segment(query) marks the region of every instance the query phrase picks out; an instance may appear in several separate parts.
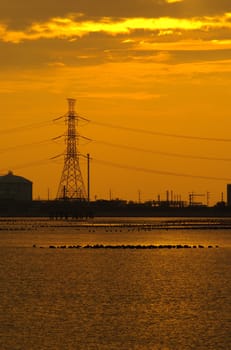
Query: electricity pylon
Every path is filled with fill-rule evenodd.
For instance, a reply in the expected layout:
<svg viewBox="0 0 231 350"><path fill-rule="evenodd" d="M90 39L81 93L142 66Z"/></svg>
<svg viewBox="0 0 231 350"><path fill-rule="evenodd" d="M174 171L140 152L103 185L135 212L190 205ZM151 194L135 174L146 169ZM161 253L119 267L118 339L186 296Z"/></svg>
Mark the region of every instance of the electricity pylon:
<svg viewBox="0 0 231 350"><path fill-rule="evenodd" d="M77 133L76 128L78 121L78 116L75 111L75 105L76 99L68 98L69 111L66 116L67 131L65 139L66 146L66 150L64 156L64 164L60 182L59 185L57 195L57 199L76 200L87 200L86 192L82 175L79 163L79 155L77 147L79 138Z"/></svg>

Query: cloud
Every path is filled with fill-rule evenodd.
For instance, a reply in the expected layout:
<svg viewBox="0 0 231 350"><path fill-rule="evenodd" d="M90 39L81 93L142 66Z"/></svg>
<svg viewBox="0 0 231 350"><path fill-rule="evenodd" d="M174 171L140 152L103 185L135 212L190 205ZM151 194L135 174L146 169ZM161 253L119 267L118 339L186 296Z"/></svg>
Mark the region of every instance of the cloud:
<svg viewBox="0 0 231 350"><path fill-rule="evenodd" d="M202 40L198 39L200 40L184 40L172 42L141 42L137 48L139 50L157 51L161 50L174 51L204 51L227 50L231 50L231 40L214 40L208 41Z"/></svg>
<svg viewBox="0 0 231 350"><path fill-rule="evenodd" d="M119 0L115 1L101 0L58 0L39 0L10 0L8 1L1 1L0 8L0 22L9 24L12 29L25 29L26 26L30 26L34 22L45 22L57 17L64 18L77 13L83 14L86 20L98 20L103 17L120 18L125 18L141 17L150 18L157 17L192 18L198 16L208 16L221 15L227 12L231 12L231 4L230 0L186 0L182 1L172 0Z"/></svg>
<svg viewBox="0 0 231 350"><path fill-rule="evenodd" d="M98 66L109 62L116 63L125 63L129 62L165 64L168 65L193 62L222 60L226 61L230 58L231 44L231 11L219 15L194 17L193 18L169 16L161 17L136 17L92 17L82 13L78 13L49 18L48 20L33 21L24 28L13 28L8 22L0 23L0 46L1 54L0 59L1 69L16 69L37 68L62 69L70 67ZM185 0L185 1L169 4L168 6L192 5L198 0ZM153 1L156 6L167 8L165 0ZM145 0L145 6L149 6L151 1ZM222 0L220 9L225 7L225 2ZM61 2L57 6L61 9L65 5ZM211 0L211 6L215 9L215 2ZM80 9L84 2L79 1ZM135 6L141 3L137 0ZM68 3L74 5L74 1Z"/></svg>
<svg viewBox="0 0 231 350"><path fill-rule="evenodd" d="M180 2L183 2L185 0L166 0L166 1L168 4Z"/></svg>
<svg viewBox="0 0 231 350"><path fill-rule="evenodd" d="M120 20L104 19L98 22L86 21L81 17L59 18L46 22L34 24L24 32L19 30L9 30L6 25L0 27L0 47L1 53L0 60L1 70L14 68L23 69L27 68L54 67L61 69L67 67L100 65L110 62L130 62L135 61L141 63L153 62L173 64L188 62L223 60L229 60L231 49L230 21L231 15L227 14L218 18L202 18L193 20L169 18L149 19L134 18Z"/></svg>
<svg viewBox="0 0 231 350"><path fill-rule="evenodd" d="M50 39L59 38L72 40L74 38L81 38L92 33L105 33L112 36L124 34L130 34L138 30L142 30L147 32L160 31L160 33L166 31L167 33L173 30L197 30L208 31L211 29L222 29L224 28L231 29L231 13L227 13L223 16L219 17L206 17L191 19L183 19L167 17L155 18L143 18L139 17L135 18L124 18L119 20L115 20L111 18L103 18L97 21L87 21L80 18L71 16L67 18L62 18L58 17L46 22L38 22L34 23L24 31L20 30L11 30L4 24L0 25L0 39L5 42L19 43L23 41L29 40Z"/></svg>
<svg viewBox="0 0 231 350"><path fill-rule="evenodd" d="M144 100L148 100L159 99L162 97L160 94L156 94L149 92L142 91L128 92L124 92L118 93L120 92L114 92L106 91L104 92L93 92L89 93L89 92L80 93L81 98L102 99L102 98L107 99L114 99L137 100L135 101L140 100L140 101Z"/></svg>

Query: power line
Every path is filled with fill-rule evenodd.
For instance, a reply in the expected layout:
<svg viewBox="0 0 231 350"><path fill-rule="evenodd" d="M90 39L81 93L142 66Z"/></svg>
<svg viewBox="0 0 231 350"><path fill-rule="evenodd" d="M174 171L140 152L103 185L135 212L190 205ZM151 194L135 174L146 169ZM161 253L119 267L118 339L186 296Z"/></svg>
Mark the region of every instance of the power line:
<svg viewBox="0 0 231 350"><path fill-rule="evenodd" d="M35 128L40 128L51 124L51 121L46 121L44 122L39 122L28 124L22 126L0 130L0 133L1 135L6 134L15 133L21 131L29 130Z"/></svg>
<svg viewBox="0 0 231 350"><path fill-rule="evenodd" d="M110 166L118 168L124 169L141 172L157 174L161 175L174 176L180 177L195 178L210 180L223 181L231 181L231 178L225 178L209 176L195 175L182 173L170 172L157 170L153 169L149 169L141 167L136 167L123 164L120 164L108 161L101 160L93 158L93 160L104 165Z"/></svg>
<svg viewBox="0 0 231 350"><path fill-rule="evenodd" d="M214 161L220 161L231 162L231 158L224 158L212 157L200 156L183 154L179 153L175 153L159 151L148 149L131 146L124 145L120 144L117 144L105 141L99 140L91 140L94 142L108 146L116 148L126 149L132 151L136 151L145 153L156 154L173 157L196 159Z"/></svg>
<svg viewBox="0 0 231 350"><path fill-rule="evenodd" d="M189 159L195 159L213 161L218 161L231 162L231 158L222 158L214 157L200 156L188 154L174 153L170 152L166 152L148 149L131 146L120 144L113 143L101 140L91 139L87 137L80 135L79 134L79 138L84 140L88 142L93 142L115 148L126 149L126 150L140 152L152 154L158 154L163 156L174 157ZM0 149L0 153L3 153L20 148L23 148L37 146L54 142L59 139L60 139L66 135L61 135L50 139L41 140L41 141L23 144Z"/></svg>
<svg viewBox="0 0 231 350"><path fill-rule="evenodd" d="M156 135L165 137L169 137L187 139L206 141L217 142L231 142L231 138L220 138L208 137L204 137L189 135L175 134L156 131L127 127L119 125L107 123L93 121L81 116L78 115L75 117L87 123L91 123L96 125L115 129L118 129L131 132L146 134L152 135ZM62 116L48 121L32 123L17 127L0 130L0 135L5 134L14 133L31 129L44 127L52 124L52 122L57 122L57 121L66 117L66 114Z"/></svg>
<svg viewBox="0 0 231 350"><path fill-rule="evenodd" d="M231 181L231 178L226 178L210 176L196 175L181 173L164 171L140 167L130 166L125 164L121 164L103 160L91 157L91 160L97 163L104 165L122 169L128 169L126 170L141 172L155 174L170 176L184 177L189 178L195 178L208 180L225 181ZM20 169L37 166L48 163L50 163L50 161L60 157L62 154L59 155L51 158L48 158L37 161L31 162L15 165L17 166L9 166L8 169L3 170L9 170L9 169L14 170ZM80 154L80 156L87 157L85 156Z"/></svg>
<svg viewBox="0 0 231 350"><path fill-rule="evenodd" d="M55 138L43 140L41 141L29 143L18 145L13 146L5 148L0 149L0 153L3 153L20 148L28 147L37 146L44 144L48 144L53 142L60 137L55 137Z"/></svg>
<svg viewBox="0 0 231 350"><path fill-rule="evenodd" d="M91 121L91 123L97 125L114 129L119 129L125 131L152 135L156 135L166 137L178 138L204 141L215 142L231 142L231 138L219 138L207 137L203 137L188 135L177 134L167 133L149 130L135 128L127 127L124 126L101 122Z"/></svg>
<svg viewBox="0 0 231 350"><path fill-rule="evenodd" d="M11 169L12 170L22 169L30 167L38 166L43 164L50 163L50 159L48 157L47 159L43 159L38 161L30 162L19 164L15 166L9 166L8 169L5 169L7 168L1 170L1 172L5 172L3 171L7 170Z"/></svg>

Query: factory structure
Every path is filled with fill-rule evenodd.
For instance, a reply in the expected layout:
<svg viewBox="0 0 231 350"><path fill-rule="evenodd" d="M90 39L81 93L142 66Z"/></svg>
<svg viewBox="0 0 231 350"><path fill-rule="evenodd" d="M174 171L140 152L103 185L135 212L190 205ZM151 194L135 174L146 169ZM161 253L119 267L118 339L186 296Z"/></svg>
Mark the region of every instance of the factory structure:
<svg viewBox="0 0 231 350"><path fill-rule="evenodd" d="M0 217L17 216L24 217L49 217L52 219L85 218L122 216L131 217L197 217L231 217L231 184L227 184L227 201L222 201L211 207L201 203L191 202L172 201L170 197L165 200L142 202L136 202L116 199L88 201L88 198L84 198L80 197L76 199L71 198L67 198L67 192L65 190L60 192L63 197L52 200L33 200L33 182L21 176L16 175L9 171L6 175L0 176Z"/></svg>
<svg viewBox="0 0 231 350"><path fill-rule="evenodd" d="M210 208L207 201L207 206L193 200L197 196L205 196L202 194L189 193L189 203L181 201L181 198L175 199L172 193L166 192L166 200L159 200L142 203L129 202L121 200L106 200L90 201L90 158L87 154L88 166L87 190L86 190L79 163L78 139L79 135L77 131L78 120L82 118L75 113L75 99L68 99L69 108L68 113L64 116L66 121L67 129L65 136L66 148L64 154L64 163L56 198L55 200L39 201L33 201L33 182L21 176L16 175L11 171L4 175L0 176L0 216L14 214L25 215L66 216L70 215L75 216L76 212L84 212L93 213L100 216L120 215L147 216L182 216L193 215L200 216L200 214L207 215L221 215L225 212L225 216L231 216L230 210L231 206L231 184L227 184L227 202L223 201L223 195L221 202L217 203L216 208L210 213Z"/></svg>

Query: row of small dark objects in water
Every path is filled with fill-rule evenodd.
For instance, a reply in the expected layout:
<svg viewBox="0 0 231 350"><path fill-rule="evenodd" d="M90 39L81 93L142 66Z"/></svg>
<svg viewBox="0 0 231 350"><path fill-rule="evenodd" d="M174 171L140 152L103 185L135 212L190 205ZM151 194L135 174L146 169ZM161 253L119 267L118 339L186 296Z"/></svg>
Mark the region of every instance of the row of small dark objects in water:
<svg viewBox="0 0 231 350"><path fill-rule="evenodd" d="M218 244L214 246L208 245L210 246L198 245L192 245L194 246L188 245L183 245L179 244L175 245L109 245L97 244L95 245L88 245L84 246L76 245L72 245L68 246L64 245L58 246L50 245L49 248L52 249L103 249L176 249L205 248L219 248ZM32 246L36 248L36 245Z"/></svg>
<svg viewBox="0 0 231 350"><path fill-rule="evenodd" d="M231 229L231 220L226 218L216 219L185 219L175 219L173 220L167 219L163 221L158 221L151 223L102 223L82 221L72 221L67 222L66 220L62 221L58 224L54 224L54 222L49 220L39 219L34 220L26 219L18 219L0 218L0 231L16 231L33 230L37 230L41 228L57 228L61 229L66 228L73 228L78 230L87 229L91 232L95 232L95 230L99 229L103 229L107 232L118 231L122 232L122 229L125 229L129 231L150 231L158 229L165 230L175 230L182 229L186 230L197 229L202 230L213 229Z"/></svg>
<svg viewBox="0 0 231 350"><path fill-rule="evenodd" d="M159 224L151 225L147 224L135 225L80 225L62 225L58 226L48 225L38 225L30 224L32 225L19 226L15 226L11 225L7 226L0 226L0 231L26 231L37 230L43 228L55 228L62 229L66 228L80 230L87 230L90 232L96 232L97 229L103 229L107 232L122 232L123 228L129 232L132 231L141 231L164 230L218 230L227 229L231 230L231 225L190 225L184 224L180 225L176 224L171 226L167 224Z"/></svg>

